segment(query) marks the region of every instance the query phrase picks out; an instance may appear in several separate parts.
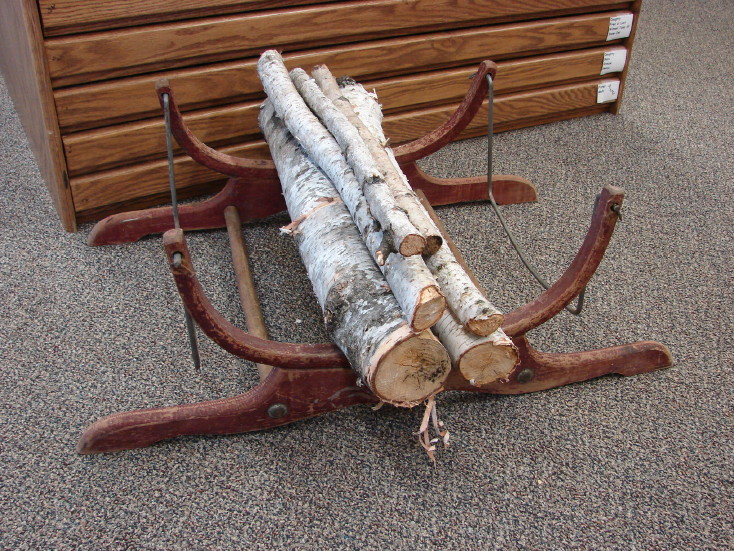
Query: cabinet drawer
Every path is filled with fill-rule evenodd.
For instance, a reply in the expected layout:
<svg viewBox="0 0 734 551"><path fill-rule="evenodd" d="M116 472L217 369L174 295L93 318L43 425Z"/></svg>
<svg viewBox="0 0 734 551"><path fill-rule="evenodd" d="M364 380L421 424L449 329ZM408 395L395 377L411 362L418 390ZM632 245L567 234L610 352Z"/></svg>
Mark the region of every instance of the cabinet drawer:
<svg viewBox="0 0 734 551"><path fill-rule="evenodd" d="M166 156L165 132L162 120L160 116L144 121L73 134L63 137L68 169L71 177ZM501 94L507 91L553 85L561 82L598 78L605 55L612 48L606 48L543 56L500 62L496 82L496 93ZM427 73L363 83L369 89L376 89L385 113L395 113L408 110L414 110L422 105L443 105L461 100L466 92L470 77L477 68L473 65L454 70ZM249 141L259 138L258 117L260 99L256 101L187 113L185 119L191 130L203 141L213 147Z"/></svg>
<svg viewBox="0 0 734 551"><path fill-rule="evenodd" d="M530 18L610 6L605 0L531 0L524 2L509 0L362 0L225 16L47 39L46 44L49 70L54 87L71 85L167 69L228 60L257 55L266 48L277 48L287 51L420 33L438 30L474 27L516 18ZM623 8L630 3L625 2L617 5Z"/></svg>
<svg viewBox="0 0 734 551"><path fill-rule="evenodd" d="M334 74L349 75L360 81L466 65L486 59L499 60L529 56L543 52L570 50L596 45L620 43L606 41L611 18L627 11L568 17L522 23L517 23L457 31L433 33L395 39L371 41L342 47L333 47L286 54L287 66L308 68L320 63L326 63ZM65 133L160 115L160 106L154 91L155 80L162 77L168 78L184 111L255 99L262 97L262 87L256 72L256 57L232 63L217 64L185 70L171 71L58 90L54 93L61 128Z"/></svg>
<svg viewBox="0 0 734 551"><path fill-rule="evenodd" d="M129 210L137 204L150 204L168 193L168 169L166 160L159 160L71 179L79 220L98 219L101 213ZM610 110L613 104L597 104L597 86L603 79L590 82L563 85L526 92L512 93L497 97L495 101L495 129L499 131ZM384 122L385 133L397 144L423 136L447 120L457 107L458 102L434 108L387 116ZM175 159L177 183L183 197L214 190L226 181L221 175L214 173L182 155ZM233 155L260 158L269 158L267 146L261 139L257 141L220 148L223 152ZM470 124L462 137L471 137L486 133L486 102L476 117Z"/></svg>
<svg viewBox="0 0 734 551"><path fill-rule="evenodd" d="M177 21L202 17L310 4L313 0L178 0L174 2L170 0L95 0L92 9L88 0L38 0L38 4L45 37L128 27L170 21ZM338 0L319 0L325 2Z"/></svg>

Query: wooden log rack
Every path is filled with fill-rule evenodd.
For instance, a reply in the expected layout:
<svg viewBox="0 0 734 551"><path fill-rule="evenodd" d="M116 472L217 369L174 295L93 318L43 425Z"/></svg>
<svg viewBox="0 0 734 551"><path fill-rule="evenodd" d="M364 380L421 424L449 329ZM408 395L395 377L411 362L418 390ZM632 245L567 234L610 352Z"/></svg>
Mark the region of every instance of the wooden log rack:
<svg viewBox="0 0 734 551"><path fill-rule="evenodd" d="M96 224L89 237L89 245L119 244L133 242L149 234L164 233L163 242L173 278L189 315L206 335L231 354L256 363L261 382L248 392L230 398L161 408L137 410L110 415L90 425L79 440L78 452L88 454L138 448L181 435L235 434L279 426L357 404L377 404L377 397L359 385L343 353L332 343L313 344L269 341L254 288L240 224L261 219L286 209L273 162L233 157L210 149L187 129L168 83L160 80L156 88L162 105L167 102L171 132L186 153L202 165L231 177L220 193L204 202L180 206L180 228L173 228L173 207L164 207L113 215ZM534 350L525 334L547 321L568 306L585 287L601 261L619 216L624 191L612 186L605 186L598 197L588 232L574 260L559 280L534 300L505 315L504 330L518 348L520 361L507 380L474 387L454 367L443 390L504 394L518 394L540 391L609 374L629 376L672 366L672 355L662 343L646 341L576 353L547 353ZM425 137L395 148L399 164L458 258L462 259L430 206L489 200L488 177L441 179L426 175L415 162L445 146L463 130L477 112L488 92L488 74L495 74L493 62L481 62L463 102L447 122ZM199 284L183 231L227 227L233 252L233 262L248 331L235 327L214 308ZM503 205L536 201L534 184L518 176L491 175L491 192L497 204Z"/></svg>

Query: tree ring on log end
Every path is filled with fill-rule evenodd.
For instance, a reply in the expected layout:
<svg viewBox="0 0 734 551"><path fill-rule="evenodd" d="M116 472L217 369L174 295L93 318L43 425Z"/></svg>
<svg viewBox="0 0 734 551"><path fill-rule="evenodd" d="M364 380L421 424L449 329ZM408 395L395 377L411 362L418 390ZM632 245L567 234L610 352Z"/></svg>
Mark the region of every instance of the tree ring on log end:
<svg viewBox="0 0 734 551"><path fill-rule="evenodd" d="M480 317L468 320L465 327L472 333L479 336L486 336L490 335L500 328L504 322L504 316L498 313L485 317Z"/></svg>
<svg viewBox="0 0 734 551"><path fill-rule="evenodd" d="M433 286L421 290L420 296L418 303L420 306L416 311L412 321L412 327L416 332L420 332L429 328L436 324L443 314L446 307L446 301L444 296L440 292L437 287Z"/></svg>
<svg viewBox="0 0 734 551"><path fill-rule="evenodd" d="M429 331L418 334L407 333L399 343L381 347L383 354L376 354L377 359L369 371L369 387L378 398L393 405L403 407L412 407L441 391L451 368L450 358L445 348Z"/></svg>
<svg viewBox="0 0 734 551"><path fill-rule="evenodd" d="M512 344L503 346L490 343L483 343L473 347L463 354L458 363L459 370L464 378L469 381L473 381L475 386L482 386L507 377L517 364L518 360L518 353Z"/></svg>

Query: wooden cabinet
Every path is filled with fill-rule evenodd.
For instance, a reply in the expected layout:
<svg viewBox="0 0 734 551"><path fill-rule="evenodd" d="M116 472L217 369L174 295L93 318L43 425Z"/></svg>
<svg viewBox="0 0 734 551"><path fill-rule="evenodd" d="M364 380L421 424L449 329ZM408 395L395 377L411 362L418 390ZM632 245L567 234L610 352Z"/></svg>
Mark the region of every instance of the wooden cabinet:
<svg viewBox="0 0 734 551"><path fill-rule="evenodd" d="M496 127L498 131L606 111L617 112L640 3L597 0L363 0L319 2L304 0L103 0L92 3L76 0L7 0L2 5L2 69L66 229L73 230L77 222L97 219L107 214L166 201L167 177L163 123L153 85L159 77L168 77L192 130L208 144L236 155L268 156L257 127L257 110L263 94L254 68L260 51L273 47L282 50L289 67L326 63L336 75L347 74L376 89L386 114L385 127L394 144L417 138L445 121L463 96L477 62L489 58L499 63L496 85ZM183 197L214 190L223 183L222 177L202 168L183 155L176 157L177 184ZM486 122L481 117L469 126L462 137L482 135ZM599 84L618 89L617 94L598 99Z"/></svg>

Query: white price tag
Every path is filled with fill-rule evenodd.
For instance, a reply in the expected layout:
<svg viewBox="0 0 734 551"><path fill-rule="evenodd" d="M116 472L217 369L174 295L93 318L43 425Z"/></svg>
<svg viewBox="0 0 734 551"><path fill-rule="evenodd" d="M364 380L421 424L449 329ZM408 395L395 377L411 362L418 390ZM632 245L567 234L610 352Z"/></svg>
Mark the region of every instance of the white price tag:
<svg viewBox="0 0 734 551"><path fill-rule="evenodd" d="M619 49L605 52L600 75L603 75L615 72L621 72L625 67L627 56L627 49Z"/></svg>
<svg viewBox="0 0 734 551"><path fill-rule="evenodd" d="M617 80L613 81L608 81L598 84L597 93L597 103L603 103L615 101L618 97L620 84L620 81Z"/></svg>
<svg viewBox="0 0 734 551"><path fill-rule="evenodd" d="M632 14L623 14L625 15L614 16L610 18L607 41L621 39L629 37L631 33L634 15Z"/></svg>

